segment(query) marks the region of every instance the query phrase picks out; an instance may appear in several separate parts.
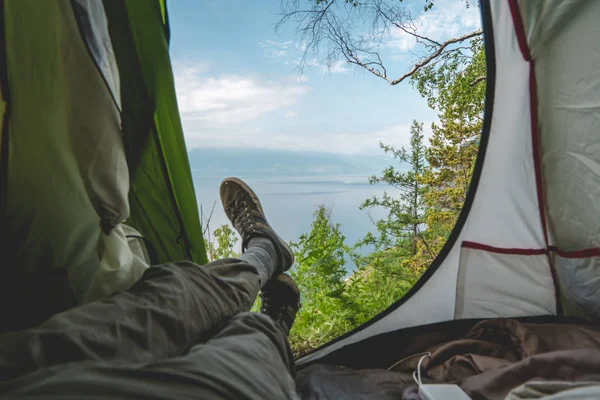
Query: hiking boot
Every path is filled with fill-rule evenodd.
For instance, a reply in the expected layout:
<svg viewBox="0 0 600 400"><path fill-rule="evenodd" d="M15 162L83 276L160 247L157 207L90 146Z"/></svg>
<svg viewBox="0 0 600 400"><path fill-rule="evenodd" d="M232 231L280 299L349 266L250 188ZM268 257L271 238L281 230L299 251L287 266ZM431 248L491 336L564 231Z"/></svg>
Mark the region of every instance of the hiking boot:
<svg viewBox="0 0 600 400"><path fill-rule="evenodd" d="M276 277L268 281L262 289L260 296L261 298L261 313L265 314L271 317L284 331L288 335L294 322L297 313L300 307L300 291L296 284L290 276L286 274L281 274Z"/></svg>
<svg viewBox="0 0 600 400"><path fill-rule="evenodd" d="M255 237L261 237L269 239L274 245L278 258L276 271L281 272L288 270L292 265L294 261L294 254L289 246L273 229L267 221L259 199L249 186L239 179L235 178L227 178L222 183L220 189L220 196L226 215L241 236L242 240L242 252L245 252L251 239Z"/></svg>

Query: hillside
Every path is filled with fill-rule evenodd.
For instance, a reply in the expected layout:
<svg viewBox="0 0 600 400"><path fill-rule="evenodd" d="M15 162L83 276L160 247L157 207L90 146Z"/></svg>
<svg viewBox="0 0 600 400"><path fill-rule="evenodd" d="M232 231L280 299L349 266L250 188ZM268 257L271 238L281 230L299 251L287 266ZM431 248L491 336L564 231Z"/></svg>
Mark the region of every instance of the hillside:
<svg viewBox="0 0 600 400"><path fill-rule="evenodd" d="M355 175L374 174L379 172L385 167L392 163L391 158L383 155L357 155L311 152L298 152L274 150L202 148L190 150L189 155L191 168L196 171L201 170L204 175L234 175L244 170L244 176L296 176L319 175Z"/></svg>

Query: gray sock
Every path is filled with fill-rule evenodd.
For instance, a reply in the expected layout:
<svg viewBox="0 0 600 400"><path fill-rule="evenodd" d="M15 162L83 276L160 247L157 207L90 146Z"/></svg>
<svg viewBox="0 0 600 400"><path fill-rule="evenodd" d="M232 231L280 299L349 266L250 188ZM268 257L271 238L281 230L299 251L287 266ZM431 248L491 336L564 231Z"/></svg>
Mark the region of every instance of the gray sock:
<svg viewBox="0 0 600 400"><path fill-rule="evenodd" d="M278 269L278 259L274 244L269 239L261 237L254 237L249 241L247 250L242 255L240 259L247 262L256 268L261 280L261 287L270 279L271 279Z"/></svg>

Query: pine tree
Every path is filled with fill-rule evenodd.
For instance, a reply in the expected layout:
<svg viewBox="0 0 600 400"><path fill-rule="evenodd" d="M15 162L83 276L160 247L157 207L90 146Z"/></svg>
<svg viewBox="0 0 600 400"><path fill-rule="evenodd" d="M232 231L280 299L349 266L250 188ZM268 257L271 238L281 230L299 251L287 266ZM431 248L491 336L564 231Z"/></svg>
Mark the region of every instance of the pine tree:
<svg viewBox="0 0 600 400"><path fill-rule="evenodd" d="M406 255L415 256L418 250L418 241L422 239L421 231L424 220L424 200L425 186L423 182L423 173L426 167L425 156L426 149L423 140L423 124L413 120L411 130L410 149L397 149L392 146L380 143L380 146L386 154L392 154L401 165L405 165L409 168L404 173L403 168L390 166L383 170L381 175L369 177L370 184L387 184L396 192L391 194L385 191L382 196L375 196L362 202L361 209L380 207L386 209L386 217L376 223L379 236L368 235L360 244L370 244L381 250L388 248L401 246L406 251Z"/></svg>
<svg viewBox="0 0 600 400"><path fill-rule="evenodd" d="M472 41L468 55L457 53L456 57L445 65L438 68L431 67L425 68L417 74L414 82L418 90L428 101L430 107L439 110L439 123L432 124L432 136L426 153L427 167L424 172L423 181L429 188L425 196L426 215L425 220L428 230L429 251L432 260L441 249L454 226L466 198L478 149L480 133L482 128L485 91L485 85L481 83L485 78L486 70L483 44L480 38Z"/></svg>

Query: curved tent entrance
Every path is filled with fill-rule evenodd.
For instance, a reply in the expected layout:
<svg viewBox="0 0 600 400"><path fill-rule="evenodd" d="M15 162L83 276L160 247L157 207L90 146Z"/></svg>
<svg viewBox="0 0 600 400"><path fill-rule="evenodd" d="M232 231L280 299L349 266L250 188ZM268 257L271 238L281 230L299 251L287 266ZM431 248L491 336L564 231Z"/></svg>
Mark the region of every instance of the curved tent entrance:
<svg viewBox="0 0 600 400"><path fill-rule="evenodd" d="M600 282L597 277L600 266L600 209L598 199L600 188L600 121L597 117L600 95L600 35L595 25L600 16L600 3L588 1L555 3L511 0L481 3L488 73L484 123L479 154L467 200L454 230L439 256L407 295L371 321L299 360L301 366L322 359L348 359L354 351L360 352L363 342L373 344L369 339L394 331L417 335L427 326L435 330L436 323L453 320L560 315L597 319L600 312Z"/></svg>

